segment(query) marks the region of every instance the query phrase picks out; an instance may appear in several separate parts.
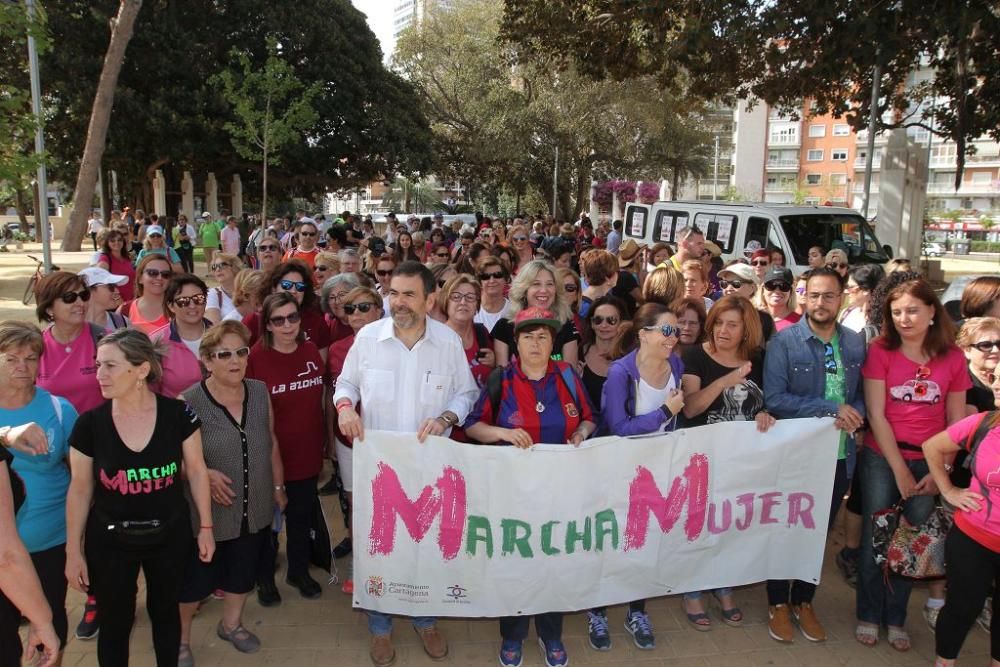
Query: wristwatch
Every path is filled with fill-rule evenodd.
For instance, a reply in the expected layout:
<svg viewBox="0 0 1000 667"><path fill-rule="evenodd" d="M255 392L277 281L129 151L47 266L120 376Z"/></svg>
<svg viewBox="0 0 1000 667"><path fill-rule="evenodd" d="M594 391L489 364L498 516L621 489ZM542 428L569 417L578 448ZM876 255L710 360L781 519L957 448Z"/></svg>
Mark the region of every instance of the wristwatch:
<svg viewBox="0 0 1000 667"><path fill-rule="evenodd" d="M436 418L443 421L446 427L452 427L458 424L458 418L453 413L446 411Z"/></svg>

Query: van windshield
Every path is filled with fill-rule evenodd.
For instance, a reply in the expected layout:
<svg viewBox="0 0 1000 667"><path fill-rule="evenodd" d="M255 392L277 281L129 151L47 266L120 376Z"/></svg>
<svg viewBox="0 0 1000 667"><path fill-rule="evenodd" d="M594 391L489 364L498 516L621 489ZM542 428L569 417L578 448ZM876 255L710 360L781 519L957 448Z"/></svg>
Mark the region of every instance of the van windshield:
<svg viewBox="0 0 1000 667"><path fill-rule="evenodd" d="M889 259L868 223L859 215L817 212L797 215L783 215L779 218L791 248L796 264L804 265L808 264L808 251L811 246L821 245L826 252L834 247L834 243L844 246L851 264L875 263L886 263Z"/></svg>

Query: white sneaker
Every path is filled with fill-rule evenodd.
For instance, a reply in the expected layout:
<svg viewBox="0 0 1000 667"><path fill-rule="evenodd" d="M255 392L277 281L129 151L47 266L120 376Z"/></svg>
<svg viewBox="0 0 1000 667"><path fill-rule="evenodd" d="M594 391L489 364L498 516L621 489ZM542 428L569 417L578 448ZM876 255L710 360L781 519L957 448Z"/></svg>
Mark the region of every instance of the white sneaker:
<svg viewBox="0 0 1000 667"><path fill-rule="evenodd" d="M925 605L922 610L924 618L933 633L936 629L936 625L940 612L942 608L931 608Z"/></svg>

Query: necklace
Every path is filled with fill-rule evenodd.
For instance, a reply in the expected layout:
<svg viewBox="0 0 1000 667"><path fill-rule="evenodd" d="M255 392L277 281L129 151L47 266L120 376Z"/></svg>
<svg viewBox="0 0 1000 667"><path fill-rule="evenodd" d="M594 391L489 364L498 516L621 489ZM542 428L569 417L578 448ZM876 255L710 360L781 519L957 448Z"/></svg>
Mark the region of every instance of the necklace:
<svg viewBox="0 0 1000 667"><path fill-rule="evenodd" d="M544 404L539 400L538 400L535 407L537 413L543 413L546 409Z"/></svg>

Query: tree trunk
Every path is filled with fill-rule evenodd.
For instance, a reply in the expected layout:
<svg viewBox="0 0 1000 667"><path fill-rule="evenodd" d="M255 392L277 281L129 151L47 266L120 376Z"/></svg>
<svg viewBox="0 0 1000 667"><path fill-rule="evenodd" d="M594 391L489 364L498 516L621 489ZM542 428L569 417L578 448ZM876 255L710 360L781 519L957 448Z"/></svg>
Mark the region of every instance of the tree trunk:
<svg viewBox="0 0 1000 667"><path fill-rule="evenodd" d="M20 188L15 188L15 206L20 225L20 231L23 233L27 233L28 226L27 217L27 208L25 202L23 190Z"/></svg>
<svg viewBox="0 0 1000 667"><path fill-rule="evenodd" d="M121 0L118 13L113 23L111 35L95 97L88 129L86 142L73 197L73 208L61 247L65 251L79 251L92 207L97 178L105 146L117 81L123 62L128 44L132 36L135 22L143 0Z"/></svg>
<svg viewBox="0 0 1000 667"><path fill-rule="evenodd" d="M39 224L41 205L47 205L47 201L42 203L39 193L38 184L36 180L32 185L33 209L33 215L32 232L30 235L33 241L40 241L40 228ZM29 230L25 229L23 232L27 234Z"/></svg>
<svg viewBox="0 0 1000 667"><path fill-rule="evenodd" d="M678 196L680 181L680 169L675 168L672 173L672 177L671 200L675 202L678 198Z"/></svg>
<svg viewBox="0 0 1000 667"><path fill-rule="evenodd" d="M581 165L576 172L576 199L573 216L574 220L578 219L580 213L587 209L585 203L589 205L589 198L591 182L591 165Z"/></svg>

